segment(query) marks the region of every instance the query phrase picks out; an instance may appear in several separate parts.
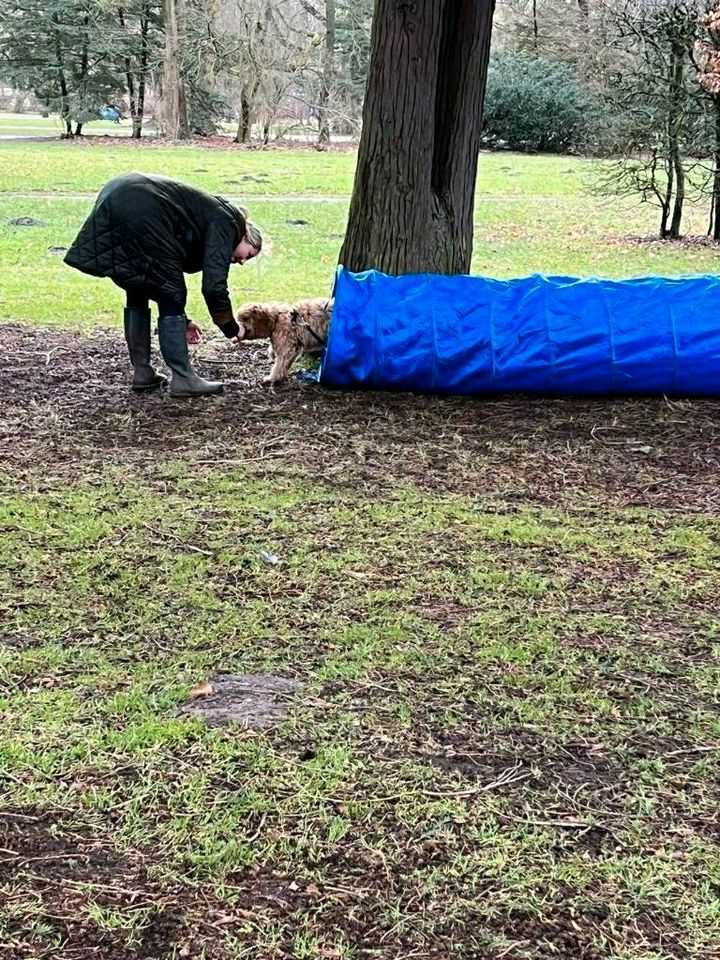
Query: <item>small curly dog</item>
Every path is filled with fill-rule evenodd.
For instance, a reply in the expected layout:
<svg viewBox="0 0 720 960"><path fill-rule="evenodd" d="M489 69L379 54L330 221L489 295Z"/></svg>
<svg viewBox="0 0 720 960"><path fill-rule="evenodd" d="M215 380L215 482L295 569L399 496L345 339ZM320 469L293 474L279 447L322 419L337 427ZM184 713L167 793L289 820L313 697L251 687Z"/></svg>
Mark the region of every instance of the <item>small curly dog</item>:
<svg viewBox="0 0 720 960"><path fill-rule="evenodd" d="M240 339L247 340L270 338L268 356L273 362L272 370L264 382L276 383L286 379L293 362L303 352L312 355L319 355L325 349L332 309L332 299L314 299L299 302L293 305L272 302L245 304L236 312L236 320L240 327Z"/></svg>

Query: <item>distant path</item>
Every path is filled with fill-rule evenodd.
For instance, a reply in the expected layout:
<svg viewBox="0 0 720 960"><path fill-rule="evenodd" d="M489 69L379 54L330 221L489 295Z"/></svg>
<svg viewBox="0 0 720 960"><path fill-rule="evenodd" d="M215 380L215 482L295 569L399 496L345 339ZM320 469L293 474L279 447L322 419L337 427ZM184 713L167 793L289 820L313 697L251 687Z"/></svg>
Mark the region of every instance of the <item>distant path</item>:
<svg viewBox="0 0 720 960"><path fill-rule="evenodd" d="M0 140L7 141L41 142L54 140L58 140L59 138L57 134L51 135L42 135L4 134L0 134Z"/></svg>

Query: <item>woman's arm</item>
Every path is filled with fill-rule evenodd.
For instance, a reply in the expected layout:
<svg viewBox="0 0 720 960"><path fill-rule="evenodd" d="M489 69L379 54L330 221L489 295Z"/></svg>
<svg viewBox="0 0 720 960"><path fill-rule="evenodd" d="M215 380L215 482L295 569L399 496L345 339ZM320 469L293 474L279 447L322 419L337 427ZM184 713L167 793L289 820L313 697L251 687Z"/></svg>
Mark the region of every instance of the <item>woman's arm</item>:
<svg viewBox="0 0 720 960"><path fill-rule="evenodd" d="M233 251L236 244L237 226L228 218L222 218L210 223L206 231L202 275L202 293L213 320L227 338L236 337L240 330L233 316L232 307L228 286L228 275Z"/></svg>

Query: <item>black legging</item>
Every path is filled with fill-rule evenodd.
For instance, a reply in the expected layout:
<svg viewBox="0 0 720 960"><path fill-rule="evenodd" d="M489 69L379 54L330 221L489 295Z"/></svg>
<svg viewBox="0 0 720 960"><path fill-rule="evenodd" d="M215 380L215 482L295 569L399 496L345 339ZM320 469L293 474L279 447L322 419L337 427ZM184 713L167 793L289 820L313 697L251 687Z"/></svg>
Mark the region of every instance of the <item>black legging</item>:
<svg viewBox="0 0 720 960"><path fill-rule="evenodd" d="M184 314L184 305L180 305L177 301L170 300L159 297L151 291L143 287L134 287L130 288L124 288L126 293L126 306L130 309L147 309L149 306L149 301L153 300L158 304L159 316L163 317L168 316L179 316Z"/></svg>

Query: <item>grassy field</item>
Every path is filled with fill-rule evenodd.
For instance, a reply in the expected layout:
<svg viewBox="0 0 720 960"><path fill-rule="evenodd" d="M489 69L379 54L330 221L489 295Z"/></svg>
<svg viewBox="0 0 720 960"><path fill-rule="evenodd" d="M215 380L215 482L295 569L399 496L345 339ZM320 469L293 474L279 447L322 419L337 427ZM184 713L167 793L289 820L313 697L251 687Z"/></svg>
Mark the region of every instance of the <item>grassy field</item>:
<svg viewBox="0 0 720 960"><path fill-rule="evenodd" d="M64 130L64 126L59 115L44 117L38 113L34 114L29 113L21 114L0 112L0 138L23 137L49 137L60 136ZM86 135L97 136L130 136L132 129L132 123L128 120L124 120L117 124L101 119L82 124ZM151 121L147 127L146 133L150 134L154 128Z"/></svg>
<svg viewBox="0 0 720 960"><path fill-rule="evenodd" d="M62 255L90 210L95 194L110 177L134 169L176 176L245 203L269 239L269 253L259 264L232 271L235 300L300 298L329 292L345 226L355 155L341 152L216 150L131 144L120 141L103 148L81 143L5 144L0 147L0 261L5 267L0 293L0 317L9 320L86 327L118 321L119 293L107 282L94 281L63 266ZM632 242L633 237L650 235L655 228L656 212L650 207L600 200L587 194L597 167L589 160L496 154L483 156L478 179L474 272L510 277L534 272L617 276L713 272L719 254L715 248ZM200 319L205 312L198 294L198 278L190 278L190 310ZM702 211L690 211L689 232L704 233ZM13 226L9 221L26 216L40 222L36 227ZM44 294L38 298L36 280L42 273Z"/></svg>
<svg viewBox="0 0 720 960"><path fill-rule="evenodd" d="M166 172L245 200L273 247L260 264L233 271L235 299L316 295L329 291L351 191L353 155L64 144L0 145L0 334L0 950L2 960L242 960L451 960L711 960L720 956L720 637L719 404L715 401L474 399L334 394L297 381L273 394L259 385L267 364L260 346L231 352L213 335L195 353L200 371L227 379L226 396L198 404L129 395L117 290L67 269L50 247L68 245L104 179L129 168ZM593 167L584 160L483 156L478 191L475 269L501 276L542 271L621 275L713 270L714 249L632 243L654 225L649 209L600 203L584 192ZM215 728L180 712L196 685L226 674L269 674L301 682L284 719L267 729ZM34 217L41 226L12 227L17 217ZM204 322L195 285L192 311Z"/></svg>

